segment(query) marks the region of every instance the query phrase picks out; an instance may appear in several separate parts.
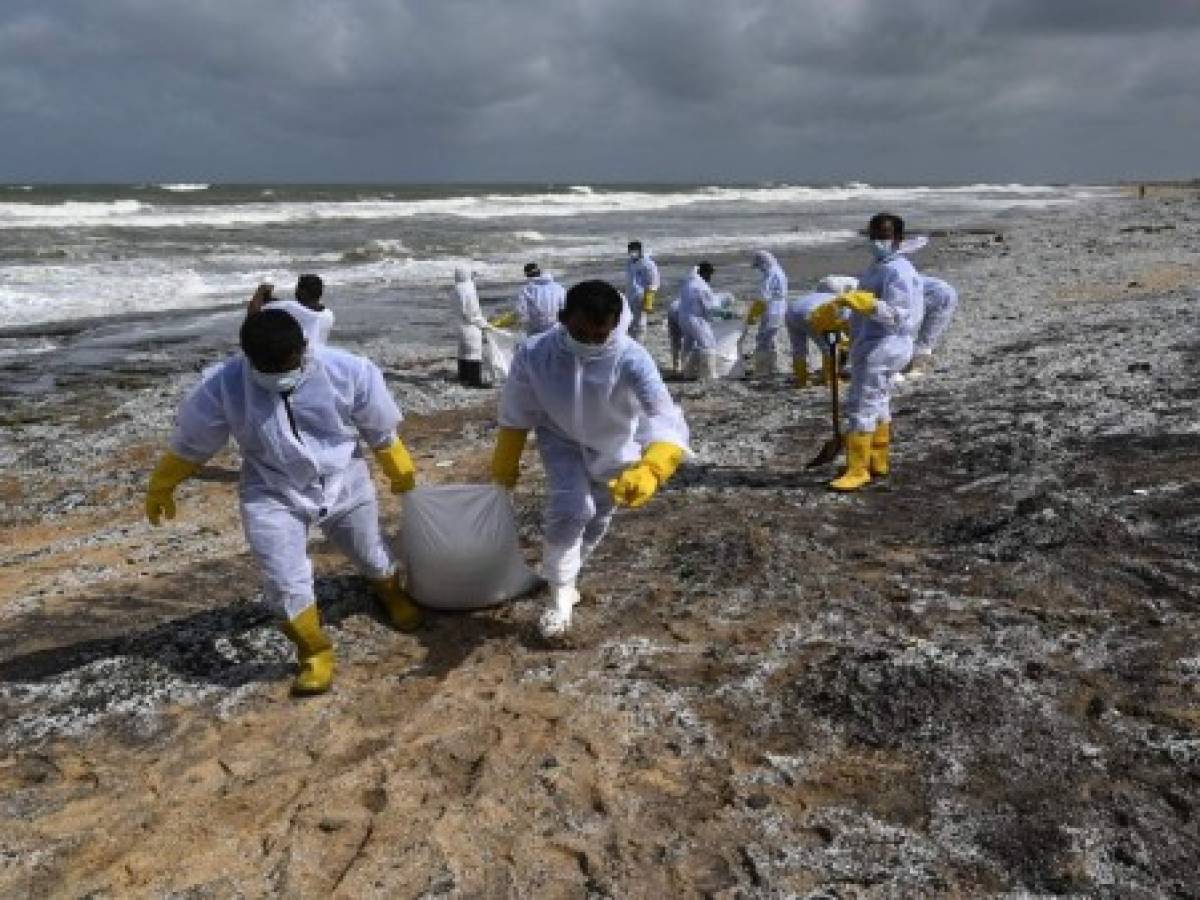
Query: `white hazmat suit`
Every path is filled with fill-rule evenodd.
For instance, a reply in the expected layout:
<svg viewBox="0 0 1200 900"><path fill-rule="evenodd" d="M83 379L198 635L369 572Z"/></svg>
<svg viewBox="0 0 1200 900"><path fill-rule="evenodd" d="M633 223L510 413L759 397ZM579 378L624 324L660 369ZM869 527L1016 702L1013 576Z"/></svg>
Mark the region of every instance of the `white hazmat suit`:
<svg viewBox="0 0 1200 900"><path fill-rule="evenodd" d="M724 308L713 292L710 286L694 268L681 286L678 319L683 341L683 349L686 371L702 380L712 380L718 377L717 343L711 323L715 315Z"/></svg>
<svg viewBox="0 0 1200 900"><path fill-rule="evenodd" d="M287 395L268 390L254 381L250 361L240 354L208 370L182 404L169 449L188 462L203 463L220 450L232 434L243 454L239 494L244 533L264 575L264 597L291 621L315 601L312 568L306 549L309 525L318 524L329 540L351 559L363 575L372 580L390 577L396 566L380 532L376 495L359 439L375 450L392 443L402 417L377 367L365 358L319 345L306 351L303 380Z"/></svg>
<svg viewBox="0 0 1200 900"><path fill-rule="evenodd" d="M756 333L755 359L754 370L756 374L772 374L776 372L777 339L786 322L788 279L774 255L764 249L754 253L753 266L761 273L759 295L766 305Z"/></svg>
<svg viewBox="0 0 1200 900"><path fill-rule="evenodd" d="M632 318L628 331L630 337L640 341L645 333L645 314L643 308L644 293L648 290L657 292L660 287L660 279L658 267L648 250L644 249L640 257L629 256L626 261L627 299Z"/></svg>
<svg viewBox="0 0 1200 900"><path fill-rule="evenodd" d="M468 269L461 267L455 269L453 290L459 322L458 360L477 362L482 360L483 331L488 327L488 323L481 310L475 285Z"/></svg>
<svg viewBox="0 0 1200 900"><path fill-rule="evenodd" d="M809 319L812 313L816 308L835 298L835 293L819 291L799 296L788 302L785 322L789 338L793 363L803 362L806 366L810 365L810 341L820 355L826 355L829 351L822 334L812 329Z"/></svg>
<svg viewBox="0 0 1200 900"><path fill-rule="evenodd" d="M895 251L889 256L872 264L859 278L859 289L874 294L878 302L870 316L854 312L851 317L850 353L851 381L846 404L846 413L851 432L873 432L877 424L891 422L890 397L892 376L905 367L912 356L914 339L922 319L924 304L920 276L909 260Z"/></svg>
<svg viewBox="0 0 1200 900"><path fill-rule="evenodd" d="M558 323L558 315L565 302L565 288L555 281L551 273L544 273L528 280L519 292L516 303L516 309L522 328L528 336L535 336L553 328Z"/></svg>
<svg viewBox="0 0 1200 900"><path fill-rule="evenodd" d="M953 318L958 302L958 296L956 290L944 280L929 276L922 276L921 280L924 300L924 315L915 341L914 356L931 356Z"/></svg>
<svg viewBox="0 0 1200 900"><path fill-rule="evenodd" d="M689 434L682 412L672 399L647 351L631 338L616 334L585 357L572 348L565 328L561 325L523 344L517 352L501 397L499 423L504 428L535 431L547 482L548 500L544 515L544 547L543 574L552 586L574 585L582 564L603 538L613 515L613 500L607 483L640 459L646 445L663 440L687 450Z"/></svg>

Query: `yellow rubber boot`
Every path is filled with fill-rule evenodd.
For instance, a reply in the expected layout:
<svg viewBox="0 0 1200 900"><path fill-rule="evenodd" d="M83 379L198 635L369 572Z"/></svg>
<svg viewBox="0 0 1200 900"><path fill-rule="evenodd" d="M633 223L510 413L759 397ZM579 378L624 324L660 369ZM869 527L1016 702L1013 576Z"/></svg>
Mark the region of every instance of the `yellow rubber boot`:
<svg viewBox="0 0 1200 900"><path fill-rule="evenodd" d="M869 469L873 432L852 432L846 437L847 466L845 472L839 477L830 482L830 488L840 491L855 491L870 483L871 477Z"/></svg>
<svg viewBox="0 0 1200 900"><path fill-rule="evenodd" d="M331 644L321 628L320 616L316 605L312 604L296 617L281 626L284 635L296 645L299 671L292 685L292 693L299 696L325 693L330 688L334 670L334 656Z"/></svg>
<svg viewBox="0 0 1200 900"><path fill-rule="evenodd" d="M386 578L370 581L371 588L386 610L392 623L398 630L408 632L415 630L420 626L422 619L421 611L407 595L399 583L398 575L394 574Z"/></svg>
<svg viewBox="0 0 1200 900"><path fill-rule="evenodd" d="M869 469L871 476L886 477L890 472L890 445L891 435L890 422L879 422L872 436Z"/></svg>
<svg viewBox="0 0 1200 900"><path fill-rule="evenodd" d="M797 388L807 388L809 385L809 374L806 360L801 359L793 361L794 386Z"/></svg>

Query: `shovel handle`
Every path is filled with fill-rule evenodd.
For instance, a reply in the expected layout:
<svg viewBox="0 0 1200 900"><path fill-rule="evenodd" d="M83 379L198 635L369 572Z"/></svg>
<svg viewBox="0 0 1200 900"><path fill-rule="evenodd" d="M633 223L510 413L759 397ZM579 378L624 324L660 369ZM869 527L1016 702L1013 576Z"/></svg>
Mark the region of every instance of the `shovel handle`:
<svg viewBox="0 0 1200 900"><path fill-rule="evenodd" d="M829 350L831 360L829 384L831 393L833 428L834 437L840 441L841 436L840 427L839 352L839 333L835 331L824 332L824 337Z"/></svg>

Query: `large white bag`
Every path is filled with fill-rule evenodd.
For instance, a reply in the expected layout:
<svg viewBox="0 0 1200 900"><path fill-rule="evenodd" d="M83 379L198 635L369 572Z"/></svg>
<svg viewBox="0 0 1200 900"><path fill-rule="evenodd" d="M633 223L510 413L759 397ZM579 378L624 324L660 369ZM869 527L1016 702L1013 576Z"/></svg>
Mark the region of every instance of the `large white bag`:
<svg viewBox="0 0 1200 900"><path fill-rule="evenodd" d="M506 491L497 485L468 484L417 487L403 495L403 526L401 530L401 551L407 570L407 591L417 602L433 608L451 610L475 609L508 601L531 590L538 578L526 565L519 550L511 502Z"/></svg>
<svg viewBox="0 0 1200 900"><path fill-rule="evenodd" d="M495 328L486 329L483 353L484 364L491 369L491 377L493 381L500 381L506 379L517 346L521 337L511 332Z"/></svg>

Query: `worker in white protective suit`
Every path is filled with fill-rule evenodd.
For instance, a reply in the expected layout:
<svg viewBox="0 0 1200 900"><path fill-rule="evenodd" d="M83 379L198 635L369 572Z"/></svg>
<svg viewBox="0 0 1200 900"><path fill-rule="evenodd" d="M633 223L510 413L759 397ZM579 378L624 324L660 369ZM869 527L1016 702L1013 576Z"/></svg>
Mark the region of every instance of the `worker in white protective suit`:
<svg viewBox="0 0 1200 900"><path fill-rule="evenodd" d="M169 448L150 477L144 507L152 525L175 515L174 489L233 438L241 451L240 510L246 538L263 574L265 599L281 614L283 633L296 645L299 670L292 689L298 695L322 693L331 686L335 658L315 604L312 566L306 551L309 526L318 524L328 540L348 556L367 579L396 627L409 631L419 626L420 614L397 581L396 566L381 533L376 495L359 439L367 444L397 494L415 486L415 467L396 431L402 417L376 366L364 358L325 346L308 347L298 322L286 312L269 308L245 319L239 335L243 353L209 369L181 405Z"/></svg>
<svg viewBox="0 0 1200 900"><path fill-rule="evenodd" d="M712 326L712 320L723 315L723 307L712 291L710 284L714 269L711 263L702 260L691 272L681 285L678 318L683 340L683 348L685 374L703 381L714 380L718 377L717 343Z"/></svg>
<svg viewBox="0 0 1200 900"><path fill-rule="evenodd" d="M669 305L666 316L669 342L672 362L671 367L672 373L678 376L681 372L681 366L683 342L683 334L679 317L682 297L676 296Z"/></svg>
<svg viewBox="0 0 1200 900"><path fill-rule="evenodd" d="M557 324L559 314L565 301L565 288L555 280L552 274L542 272L538 264L533 262L526 264L523 271L527 280L518 295L515 306L516 319L527 336L532 337L549 330ZM499 327L506 327L496 322L492 322Z"/></svg>
<svg viewBox="0 0 1200 900"><path fill-rule="evenodd" d="M794 385L798 388L828 384L836 363L826 336L827 331L839 334L839 349L844 351L848 344L850 312L845 309L836 310L830 322L814 321L814 312L840 294L857 288L858 280L848 276L829 275L821 279L815 292L799 296L788 302L785 323L791 348ZM810 347L815 346L821 361L820 373L814 378L809 375Z"/></svg>
<svg viewBox="0 0 1200 900"><path fill-rule="evenodd" d="M893 375L899 372L912 356L913 343L923 315L923 297L919 273L901 253L905 221L895 214L881 213L871 218L867 230L874 261L860 277L858 289L842 294L813 312L813 317L832 317L845 308L851 311L850 338L851 381L846 404L849 432L846 439L847 469L829 485L838 491L853 491L865 486L873 476L886 476L890 470L891 417L890 396Z"/></svg>
<svg viewBox="0 0 1200 900"><path fill-rule="evenodd" d="M798 388L805 388L815 381L809 377L810 344L815 347L822 362L822 384L828 379L832 356L823 334L817 331L810 318L814 311L834 298L837 294L817 291L794 298L788 304L785 319L791 350L794 385Z"/></svg>
<svg viewBox="0 0 1200 900"><path fill-rule="evenodd" d="M458 380L466 386L479 388L486 387L483 378L483 350L484 330L491 326L482 313L475 285L470 270L465 267L456 267L454 273L453 298L459 322L459 337L457 363Z"/></svg>
<svg viewBox="0 0 1200 900"><path fill-rule="evenodd" d="M294 292L294 300L273 297L273 285L265 283L258 286L247 307L247 316L259 312L269 303L273 309L283 309L297 320L310 346L327 343L334 323L334 312L322 303L323 280L315 274L303 274L298 277Z"/></svg>
<svg viewBox="0 0 1200 900"><path fill-rule="evenodd" d="M609 526L615 506L642 507L690 454L688 429L679 406L674 403L647 351L632 339L616 332L623 298L607 281L584 281L570 288L558 327L522 345L515 356L500 402L499 429L492 465L493 480L510 489L518 482L520 456L529 430L534 428L547 482L548 501L544 512L543 574L550 586L552 603L540 622L545 637L560 635L569 627L579 595L575 584L582 565L595 550Z"/></svg>
<svg viewBox="0 0 1200 900"><path fill-rule="evenodd" d="M777 341L780 331L784 328L787 309L787 277L774 255L765 250L758 250L753 254L751 266L760 274L759 296L751 305L746 321L748 325L757 324L754 364L754 374L758 376L768 376L776 373Z"/></svg>
<svg viewBox="0 0 1200 900"><path fill-rule="evenodd" d="M648 251L644 250L641 242L636 240L628 243L627 248L626 270L627 290L626 295L632 318L628 330L629 336L640 341L644 336L646 328L646 318L653 310L656 297L660 287L660 279L658 267Z"/></svg>
<svg viewBox="0 0 1200 900"><path fill-rule="evenodd" d="M926 275L921 277L924 302L924 315L915 340L913 357L906 371L913 377L924 374L932 369L933 353L952 320L958 304L958 296L955 288L942 279Z"/></svg>

